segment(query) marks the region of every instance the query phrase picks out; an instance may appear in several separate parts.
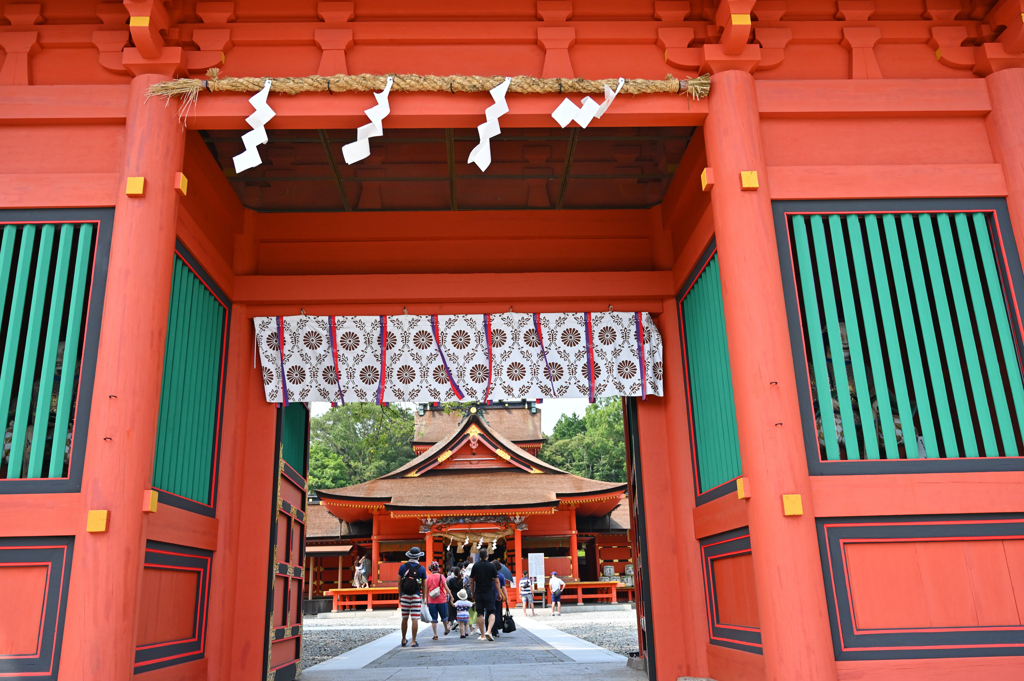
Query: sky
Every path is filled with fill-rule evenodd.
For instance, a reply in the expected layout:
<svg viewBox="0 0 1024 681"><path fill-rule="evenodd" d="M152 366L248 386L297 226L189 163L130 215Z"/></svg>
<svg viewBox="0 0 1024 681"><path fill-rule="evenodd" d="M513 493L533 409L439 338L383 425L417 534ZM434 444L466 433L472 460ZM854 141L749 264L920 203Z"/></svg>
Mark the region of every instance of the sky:
<svg viewBox="0 0 1024 681"><path fill-rule="evenodd" d="M587 398L565 398L563 399L545 399L539 407L541 412L542 428L544 434L551 435L555 425L562 414L573 413L582 417L588 404ZM318 403L311 404L311 412L313 416L319 416L326 412L331 406L327 403ZM415 408L411 403L404 406Z"/></svg>

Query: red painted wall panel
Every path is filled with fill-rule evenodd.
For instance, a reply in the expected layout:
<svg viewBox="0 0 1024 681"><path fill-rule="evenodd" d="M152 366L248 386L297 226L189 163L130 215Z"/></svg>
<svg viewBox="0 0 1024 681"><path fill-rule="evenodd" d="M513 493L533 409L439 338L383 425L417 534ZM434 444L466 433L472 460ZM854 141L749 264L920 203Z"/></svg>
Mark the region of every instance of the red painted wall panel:
<svg viewBox="0 0 1024 681"><path fill-rule="evenodd" d="M557 511L551 515L531 515L527 517L528 531L524 532L524 536L552 535L567 536L571 531L571 523L568 511Z"/></svg>
<svg viewBox="0 0 1024 681"><path fill-rule="evenodd" d="M1005 547L1011 547L1010 553L1017 555L1024 540L980 541L892 542L851 543L846 546L847 568L856 626L860 629L885 629L938 627L1013 626L1021 624L1018 600L1013 587L1015 571L1018 582L1021 578L1021 564L1010 564Z"/></svg>
<svg viewBox="0 0 1024 681"><path fill-rule="evenodd" d="M47 566L39 565L11 566L0 566L0 601L3 605L3 615L0 619L0 655L34 655L37 649L40 623L42 616L49 570Z"/></svg>
<svg viewBox="0 0 1024 681"><path fill-rule="evenodd" d="M125 131L121 125L84 125L0 126L0 157L7 160L2 172L23 174L46 173L116 173L120 171L124 150ZM17 160L16 166L10 164L13 159Z"/></svg>
<svg viewBox="0 0 1024 681"><path fill-rule="evenodd" d="M951 118L898 118L762 119L761 129L768 166L887 165L954 164L992 164L993 160L984 120L980 117Z"/></svg>
<svg viewBox="0 0 1024 681"><path fill-rule="evenodd" d="M756 589L752 554L748 553L714 560L712 564L714 573L719 622L725 624L756 628L760 627L760 622L757 608Z"/></svg>
<svg viewBox="0 0 1024 681"><path fill-rule="evenodd" d="M137 624L137 647L153 644L192 638L195 624L195 606L199 575L192 571L147 568L143 569L142 582L142 596Z"/></svg>

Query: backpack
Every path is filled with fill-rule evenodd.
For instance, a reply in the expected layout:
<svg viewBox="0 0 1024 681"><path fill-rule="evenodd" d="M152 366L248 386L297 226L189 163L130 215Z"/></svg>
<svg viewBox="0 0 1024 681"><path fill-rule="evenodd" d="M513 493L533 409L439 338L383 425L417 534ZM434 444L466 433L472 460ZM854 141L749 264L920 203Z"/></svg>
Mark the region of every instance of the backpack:
<svg viewBox="0 0 1024 681"><path fill-rule="evenodd" d="M420 584L418 574L420 566L411 562L406 564L407 568L405 573L401 580L400 590L402 595L411 596L420 593Z"/></svg>

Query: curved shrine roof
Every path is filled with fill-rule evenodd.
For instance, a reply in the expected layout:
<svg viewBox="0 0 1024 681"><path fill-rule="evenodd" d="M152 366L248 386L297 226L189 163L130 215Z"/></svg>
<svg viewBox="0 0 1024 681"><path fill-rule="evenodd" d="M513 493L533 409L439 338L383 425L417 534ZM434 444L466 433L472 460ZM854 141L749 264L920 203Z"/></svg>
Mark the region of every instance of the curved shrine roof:
<svg viewBox="0 0 1024 681"><path fill-rule="evenodd" d="M492 428L514 442L540 442L545 439L542 432L540 409L533 413L528 409L520 407L490 405L478 407L483 417ZM450 436L453 429L461 424L463 417L461 413L429 410L415 418L413 444L434 444Z"/></svg>
<svg viewBox="0 0 1024 681"><path fill-rule="evenodd" d="M518 447L478 414L468 414L443 438L428 450L396 470L377 479L348 487L317 491L322 503L343 520L353 522L369 518L374 510L436 511L441 510L556 508L564 504L576 509L578 515L605 515L613 509L625 492L626 484L592 480L571 474L541 460ZM472 447L473 458L464 454Z"/></svg>

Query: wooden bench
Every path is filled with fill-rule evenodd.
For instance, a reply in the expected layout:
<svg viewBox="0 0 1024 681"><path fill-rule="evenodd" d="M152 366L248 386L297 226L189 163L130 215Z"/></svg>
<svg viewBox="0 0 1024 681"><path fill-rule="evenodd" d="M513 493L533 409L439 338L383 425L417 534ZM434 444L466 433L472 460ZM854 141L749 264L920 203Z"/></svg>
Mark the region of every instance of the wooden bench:
<svg viewBox="0 0 1024 681"><path fill-rule="evenodd" d="M399 591L398 586L392 587L377 587L332 589L327 592L333 597L333 612L339 612L345 610L353 610L358 606L365 605L368 612L373 610L375 605L387 605L399 607Z"/></svg>
<svg viewBox="0 0 1024 681"><path fill-rule="evenodd" d="M581 604L586 600L590 600L613 603L617 603L617 590L620 582L604 581L582 582L566 582L562 592L562 603L566 602L569 597L575 596L577 604Z"/></svg>

